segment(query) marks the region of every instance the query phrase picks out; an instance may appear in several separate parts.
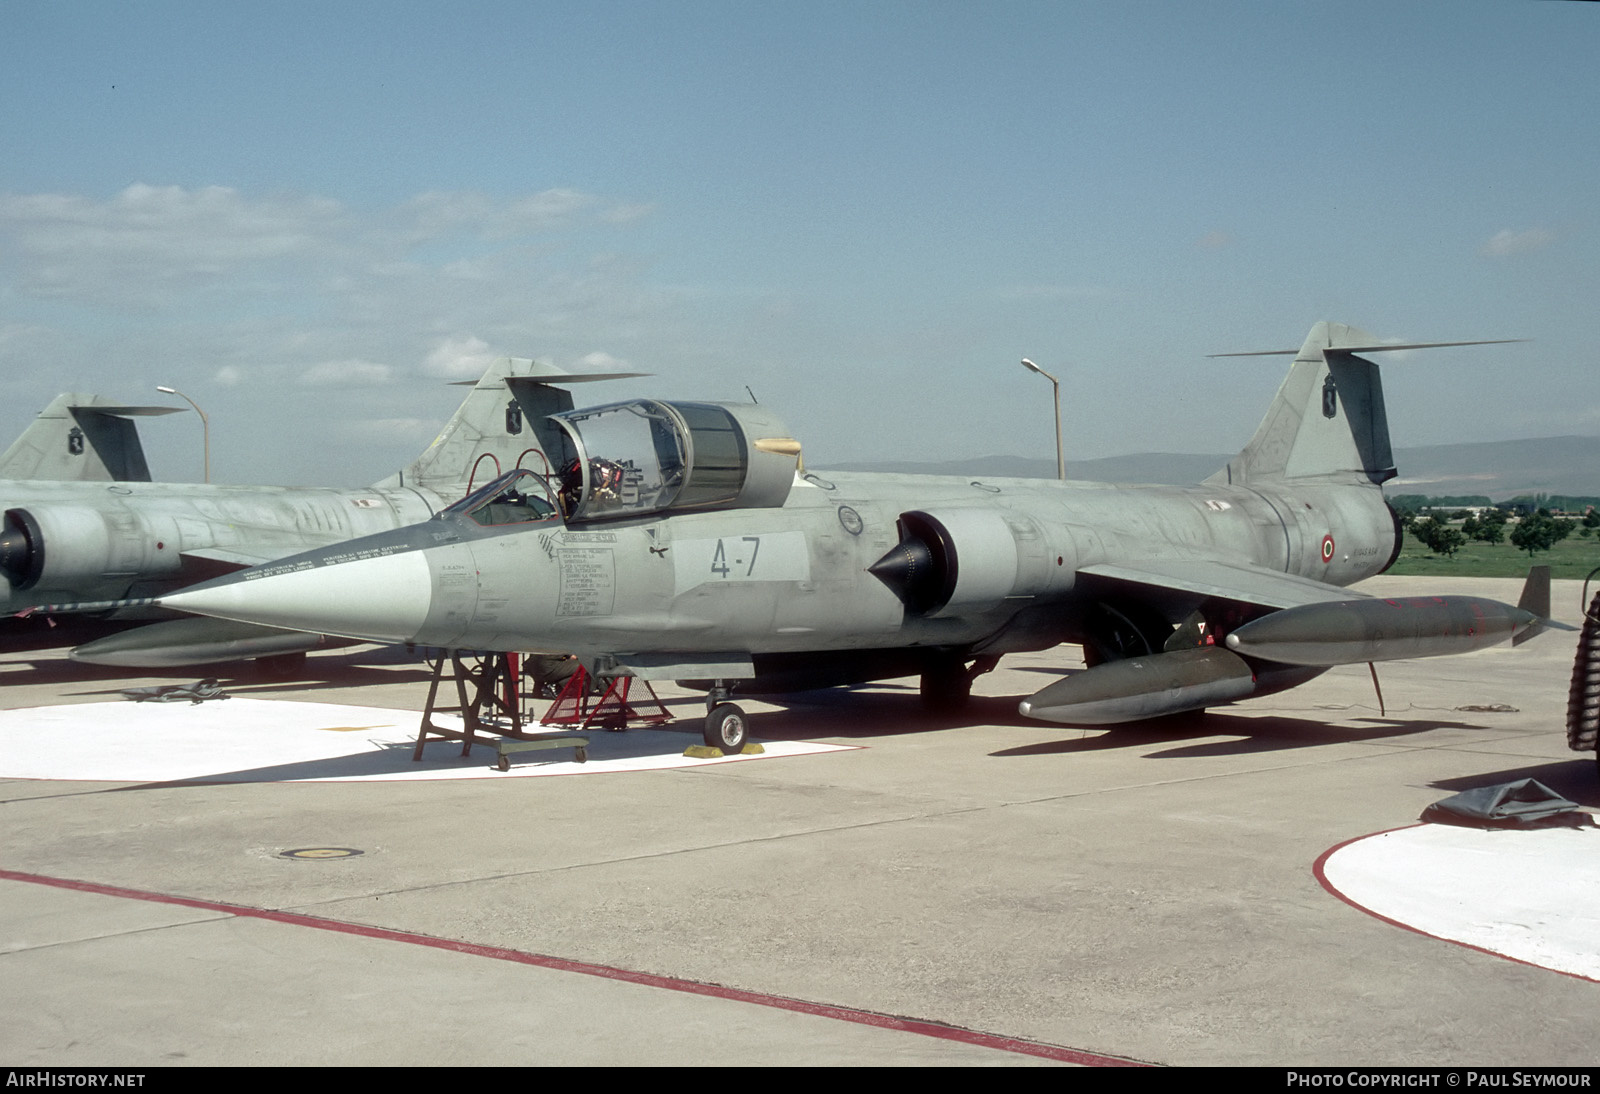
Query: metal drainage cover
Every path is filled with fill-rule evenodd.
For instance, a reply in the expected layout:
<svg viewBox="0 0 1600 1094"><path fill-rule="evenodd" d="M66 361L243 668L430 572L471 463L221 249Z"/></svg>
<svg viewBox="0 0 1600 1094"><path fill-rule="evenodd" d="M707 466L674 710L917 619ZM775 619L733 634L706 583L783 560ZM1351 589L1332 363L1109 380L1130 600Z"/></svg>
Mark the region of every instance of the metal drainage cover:
<svg viewBox="0 0 1600 1094"><path fill-rule="evenodd" d="M280 852L280 857L301 860L318 860L349 858L365 854L361 849L330 847L313 847L287 850Z"/></svg>

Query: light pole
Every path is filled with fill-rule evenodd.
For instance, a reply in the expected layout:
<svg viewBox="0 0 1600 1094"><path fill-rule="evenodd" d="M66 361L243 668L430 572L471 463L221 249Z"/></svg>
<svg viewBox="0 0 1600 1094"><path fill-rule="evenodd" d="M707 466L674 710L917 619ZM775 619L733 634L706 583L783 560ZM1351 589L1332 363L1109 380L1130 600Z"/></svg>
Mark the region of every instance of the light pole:
<svg viewBox="0 0 1600 1094"><path fill-rule="evenodd" d="M1065 473L1060 404L1060 387L1058 379L1027 358L1023 358L1021 364L1030 371L1038 374L1050 381L1053 386L1055 421L1055 431L1058 471L1058 479L1064 481Z"/></svg>
<svg viewBox="0 0 1600 1094"><path fill-rule="evenodd" d="M161 393L175 395L187 401L200 417L202 422L203 430L204 462L204 481L209 484L209 424L207 415L194 400L182 392L172 387L158 385L157 390Z"/></svg>

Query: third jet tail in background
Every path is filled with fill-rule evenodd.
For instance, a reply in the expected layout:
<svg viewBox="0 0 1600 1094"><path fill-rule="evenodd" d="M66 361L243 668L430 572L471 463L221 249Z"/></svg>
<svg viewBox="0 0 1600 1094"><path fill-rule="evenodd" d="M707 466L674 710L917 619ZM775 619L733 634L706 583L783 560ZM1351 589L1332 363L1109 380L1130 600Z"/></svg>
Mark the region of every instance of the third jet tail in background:
<svg viewBox="0 0 1600 1094"><path fill-rule="evenodd" d="M57 396L0 457L0 479L70 482L150 481L150 473L133 418L178 413L181 407L123 405L102 395L66 393Z"/></svg>

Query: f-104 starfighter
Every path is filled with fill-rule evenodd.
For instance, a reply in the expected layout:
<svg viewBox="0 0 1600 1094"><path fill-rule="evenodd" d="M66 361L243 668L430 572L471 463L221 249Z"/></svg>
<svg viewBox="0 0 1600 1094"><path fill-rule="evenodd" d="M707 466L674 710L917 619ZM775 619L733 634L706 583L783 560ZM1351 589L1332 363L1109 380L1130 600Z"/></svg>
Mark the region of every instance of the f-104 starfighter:
<svg viewBox="0 0 1600 1094"><path fill-rule="evenodd" d="M548 472L518 471L492 482L428 521L244 571L162 599L185 612L343 637L465 650L574 652L598 672L701 682L708 692L705 739L726 751L742 746L748 721L730 693L772 693L920 674L925 701L942 709L963 703L974 678L1006 654L1080 643L1086 665L1021 701L1022 714L1054 722L1097 725L1147 719L1232 702L1293 687L1336 665L1464 652L1539 630L1549 609L1533 591L1520 606L1460 595L1381 601L1346 588L1389 567L1400 550L1401 527L1380 486L1395 474L1378 367L1362 354L1395 348L1343 324L1317 323L1297 353L1258 431L1235 459L1202 483L1178 486L805 472L792 434L764 405L632 400L552 415L547 424Z"/></svg>

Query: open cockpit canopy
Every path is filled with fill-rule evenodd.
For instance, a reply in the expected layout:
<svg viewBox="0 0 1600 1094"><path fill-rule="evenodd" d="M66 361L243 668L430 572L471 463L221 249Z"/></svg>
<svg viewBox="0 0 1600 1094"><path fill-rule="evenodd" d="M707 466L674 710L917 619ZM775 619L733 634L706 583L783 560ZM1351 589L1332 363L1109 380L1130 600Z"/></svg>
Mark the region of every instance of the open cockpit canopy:
<svg viewBox="0 0 1600 1094"><path fill-rule="evenodd" d="M555 494L544 476L524 468L504 474L445 509L443 513L463 515L483 527L498 527L560 519Z"/></svg>
<svg viewBox="0 0 1600 1094"><path fill-rule="evenodd" d="M551 417L562 429L562 449L554 463L559 470L561 502L569 520L575 523L640 516L656 512L746 507L778 507L787 498L799 457L799 447L778 419L759 405L673 402L642 399L565 412Z"/></svg>

